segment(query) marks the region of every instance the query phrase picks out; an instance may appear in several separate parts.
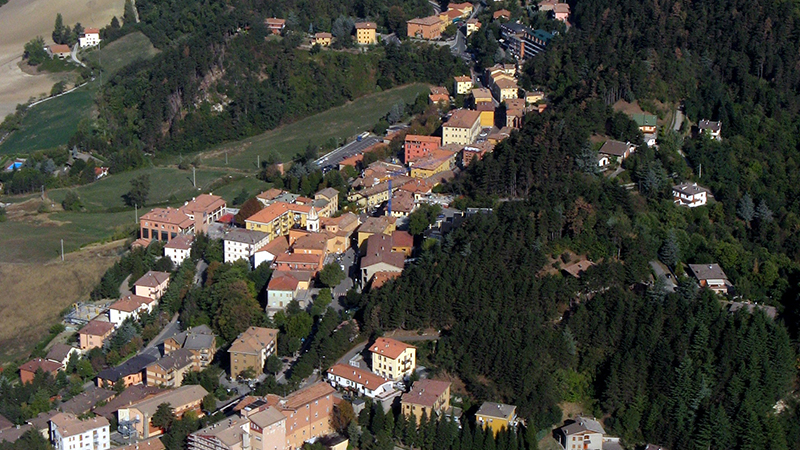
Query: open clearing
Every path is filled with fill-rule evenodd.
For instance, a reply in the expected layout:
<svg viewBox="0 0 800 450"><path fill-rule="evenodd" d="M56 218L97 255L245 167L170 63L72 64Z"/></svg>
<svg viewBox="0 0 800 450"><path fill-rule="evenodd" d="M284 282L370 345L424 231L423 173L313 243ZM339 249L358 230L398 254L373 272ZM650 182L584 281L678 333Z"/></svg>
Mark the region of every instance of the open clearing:
<svg viewBox="0 0 800 450"><path fill-rule="evenodd" d="M3 294L0 298L0 316L4 318L0 323L0 361L7 361L24 356L49 328L58 321L59 313L68 306L78 301L87 300L91 291L107 268L117 260L122 242L117 242L94 247L66 255L66 261L55 260L44 263L23 264L15 263L0 263L0 290Z"/></svg>
<svg viewBox="0 0 800 450"><path fill-rule="evenodd" d="M108 24L113 16L121 17L125 0L89 0L85 1L53 0L10 0L0 11L0 118L13 113L17 104L28 102L29 98L49 93L53 84L59 79L57 75L29 75L22 72L17 65L21 60L24 44L37 36L42 36L47 44L52 44L51 35L57 13L61 13L65 24L73 25L78 21L85 27L96 27L101 28Z"/></svg>
<svg viewBox="0 0 800 450"><path fill-rule="evenodd" d="M67 144L74 133L80 121L91 116L94 106L93 102L98 88L98 83L93 82L72 92L36 105L29 109L18 130L14 131L0 146L0 155L9 154L22 154Z"/></svg>
<svg viewBox="0 0 800 450"><path fill-rule="evenodd" d="M201 153L204 165L225 167L225 153L228 153L228 167L249 170L257 170L257 155L264 159L269 153L274 153L282 161L289 161L296 155L304 152L308 145L321 146L332 138L345 139L362 132L371 130L380 118L384 116L394 104L401 100L408 103L414 100L417 95L426 95L428 88L426 84L413 84L358 98L351 102L290 124L241 141L225 144L213 150Z"/></svg>
<svg viewBox="0 0 800 450"><path fill-rule="evenodd" d="M85 59L90 61L99 63L109 77L122 68L136 61L145 60L149 59L159 53L159 50L154 47L149 39L142 33L138 31L127 35L107 45L100 49L86 53Z"/></svg>

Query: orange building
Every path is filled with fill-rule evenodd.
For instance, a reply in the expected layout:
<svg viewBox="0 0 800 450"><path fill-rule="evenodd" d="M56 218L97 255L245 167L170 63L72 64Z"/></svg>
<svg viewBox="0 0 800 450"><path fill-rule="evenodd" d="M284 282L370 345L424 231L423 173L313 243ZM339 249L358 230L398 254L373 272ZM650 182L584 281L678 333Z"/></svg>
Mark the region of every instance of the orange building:
<svg viewBox="0 0 800 450"><path fill-rule="evenodd" d="M168 207L169 208L155 208L149 212L141 216L139 220L140 224L140 237L144 239L155 240L159 240L167 242L181 234L185 234L194 230L194 221L180 210Z"/></svg>
<svg viewBox="0 0 800 450"><path fill-rule="evenodd" d="M355 24L356 34L356 40L357 44L362 45L372 45L377 44L377 24L373 22L359 22Z"/></svg>
<svg viewBox="0 0 800 450"><path fill-rule="evenodd" d="M80 350L88 350L101 347L106 339L111 335L114 329L114 323L96 320L92 320L79 331Z"/></svg>
<svg viewBox="0 0 800 450"><path fill-rule="evenodd" d="M265 18L265 24L273 35L280 35L285 27L285 19L273 18Z"/></svg>
<svg viewBox="0 0 800 450"><path fill-rule="evenodd" d="M407 21L407 36L416 38L431 40L440 38L443 28L444 21L437 16L429 16L429 17L410 19L412 20Z"/></svg>
<svg viewBox="0 0 800 450"><path fill-rule="evenodd" d="M412 135L406 135L404 142L404 162L408 163L415 160L429 155L433 150L438 149L441 145L441 137L434 136Z"/></svg>
<svg viewBox="0 0 800 450"><path fill-rule="evenodd" d="M62 364L40 358L36 358L23 364L19 367L20 377L23 384L32 382L37 370L42 370L43 372L50 373L54 378L58 371L62 368Z"/></svg>

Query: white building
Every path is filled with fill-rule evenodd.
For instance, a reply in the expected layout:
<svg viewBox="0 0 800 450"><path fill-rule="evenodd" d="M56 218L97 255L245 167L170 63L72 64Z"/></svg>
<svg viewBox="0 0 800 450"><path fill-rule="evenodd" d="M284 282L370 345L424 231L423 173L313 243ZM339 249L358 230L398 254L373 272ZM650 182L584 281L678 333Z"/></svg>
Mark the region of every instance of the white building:
<svg viewBox="0 0 800 450"><path fill-rule="evenodd" d="M719 121L714 122L707 119L701 119L698 125L698 128L702 134L703 133L707 135L712 139L719 141L721 141L721 122Z"/></svg>
<svg viewBox="0 0 800 450"><path fill-rule="evenodd" d="M269 234L253 230L237 229L226 232L223 238L224 254L224 263L232 263L240 259L244 259L252 264L251 257L253 257L256 251L268 243L269 239Z"/></svg>
<svg viewBox="0 0 800 450"><path fill-rule="evenodd" d="M114 324L117 329L124 321L130 317L137 319L142 312L151 312L156 303L154 299L147 297L133 295L129 295L122 298L110 306L108 312L109 322Z"/></svg>
<svg viewBox="0 0 800 450"><path fill-rule="evenodd" d="M50 419L50 438L52 443L56 450L106 450L110 448L110 428L108 420L101 416L85 420L79 420L74 415L66 413L59 413Z"/></svg>
<svg viewBox="0 0 800 450"><path fill-rule="evenodd" d="M460 109L453 112L449 120L442 127L442 146L454 143L454 144L467 145L472 144L477 138L481 130L480 117L480 112L478 111Z"/></svg>
<svg viewBox="0 0 800 450"><path fill-rule="evenodd" d="M687 182L672 187L674 204L691 208L706 205L708 196L710 192L709 190L700 186L696 183L685 183Z"/></svg>
<svg viewBox="0 0 800 450"><path fill-rule="evenodd" d="M371 398L380 397L393 391L393 381L363 369L344 364L336 364L328 370L327 378L332 387L352 390L359 395L363 395Z"/></svg>
<svg viewBox="0 0 800 450"><path fill-rule="evenodd" d="M174 265L177 266L181 265L185 259L189 258L194 237L193 235L178 235L167 243L164 248L164 256L170 258Z"/></svg>
<svg viewBox="0 0 800 450"><path fill-rule="evenodd" d="M98 45L101 41L99 33L99 29L95 28L85 28L81 34L79 38L79 44L81 48L84 48Z"/></svg>
<svg viewBox="0 0 800 450"><path fill-rule="evenodd" d="M601 424L596 420L579 416L576 419L568 421L565 425L558 429L558 441L565 450L603 450L603 444L605 432Z"/></svg>

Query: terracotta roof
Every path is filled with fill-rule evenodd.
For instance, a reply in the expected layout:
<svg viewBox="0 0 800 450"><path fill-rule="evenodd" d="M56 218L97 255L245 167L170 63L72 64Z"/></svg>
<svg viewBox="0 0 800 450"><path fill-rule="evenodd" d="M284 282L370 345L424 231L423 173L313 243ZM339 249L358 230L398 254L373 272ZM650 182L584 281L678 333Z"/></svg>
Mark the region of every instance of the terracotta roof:
<svg viewBox="0 0 800 450"><path fill-rule="evenodd" d="M462 10L460 11L473 9L473 4L468 2L463 2L461 3L450 3L448 6L449 9Z"/></svg>
<svg viewBox="0 0 800 450"><path fill-rule="evenodd" d="M499 10L498 10L493 13L493 18L496 19L503 17L509 18L512 16L511 15L510 11L503 9Z"/></svg>
<svg viewBox="0 0 800 450"><path fill-rule="evenodd" d="M409 192L414 193L428 193L432 191L433 185L424 180L419 179L415 179L407 183L406 183L400 187L400 190Z"/></svg>
<svg viewBox="0 0 800 450"><path fill-rule="evenodd" d="M182 229L190 228L193 224L193 221L183 212L177 209L167 208L156 208L145 214L140 217L140 222L147 221L154 221L163 222L176 225Z"/></svg>
<svg viewBox="0 0 800 450"><path fill-rule="evenodd" d="M480 112L477 111L460 109L453 112L452 117L442 126L454 128L471 128L480 118Z"/></svg>
<svg viewBox="0 0 800 450"><path fill-rule="evenodd" d="M267 347L276 340L278 330L274 329L259 327L253 327L251 326L237 337L231 345L228 352L255 354L260 353L261 350Z"/></svg>
<svg viewBox="0 0 800 450"><path fill-rule="evenodd" d="M126 446L118 448L114 450L164 450L166 448L162 442L159 437L154 437L134 444L130 444Z"/></svg>
<svg viewBox="0 0 800 450"><path fill-rule="evenodd" d="M319 263L321 255L310 254L296 253L284 253L276 256L275 261L277 263Z"/></svg>
<svg viewBox="0 0 800 450"><path fill-rule="evenodd" d="M330 39L333 37L331 33L325 32L320 32L315 34L315 38L318 39Z"/></svg>
<svg viewBox="0 0 800 450"><path fill-rule="evenodd" d="M436 402L447 390L451 386L450 382L426 379L415 381L410 392L403 394L401 398L401 402L419 405L432 408Z"/></svg>
<svg viewBox="0 0 800 450"><path fill-rule="evenodd" d="M97 428L110 426L109 421L103 417L96 417L85 420L80 420L72 414L66 413L60 413L51 418L50 420L59 430L59 434L63 437L75 436Z"/></svg>
<svg viewBox="0 0 800 450"><path fill-rule="evenodd" d="M392 243L393 247L413 247L413 236L406 231L399 230L392 233Z"/></svg>
<svg viewBox="0 0 800 450"><path fill-rule="evenodd" d="M358 162L362 161L364 157L363 153L361 153L350 157L346 158L339 163L340 166L351 166L355 167L356 166Z"/></svg>
<svg viewBox="0 0 800 450"><path fill-rule="evenodd" d="M299 237L292 245L293 251L297 252L297 250L305 249L310 250L320 250L324 251L327 247L328 239L332 236L324 232L322 233L310 233L304 236Z"/></svg>
<svg viewBox="0 0 800 450"><path fill-rule="evenodd" d="M276 255L284 253L289 250L289 241L288 236L278 236L267 244L257 250L257 252L267 252L273 255Z"/></svg>
<svg viewBox="0 0 800 450"><path fill-rule="evenodd" d="M150 270L145 274L134 283L134 286L154 287L158 287L170 278L170 273L167 272L155 271Z"/></svg>
<svg viewBox="0 0 800 450"><path fill-rule="evenodd" d="M416 348L413 346L394 339L384 337L380 337L376 339L375 343L370 346L370 352L374 353L378 353L391 359L396 359L406 350L410 348Z"/></svg>
<svg viewBox="0 0 800 450"><path fill-rule="evenodd" d="M57 44L49 46L50 51L54 54L63 53L71 53L71 49L70 49L69 45L63 44Z"/></svg>
<svg viewBox="0 0 800 450"><path fill-rule="evenodd" d="M101 31L97 28L85 28L83 32L84 36L86 34L99 34L99 31Z"/></svg>
<svg viewBox="0 0 800 450"><path fill-rule="evenodd" d="M262 192L256 196L256 198L261 199L268 201L274 199L285 192L279 189L275 188L271 188L266 191Z"/></svg>
<svg viewBox="0 0 800 450"><path fill-rule="evenodd" d="M472 78L470 76L466 76L456 76L455 79L456 82L472 82Z"/></svg>
<svg viewBox="0 0 800 450"><path fill-rule="evenodd" d="M285 24L286 19L274 18L266 18L265 21L266 24L282 25Z"/></svg>
<svg viewBox="0 0 800 450"><path fill-rule="evenodd" d="M392 237L382 234L372 234L367 240L366 253L361 262L361 267L364 268L377 264L382 263L395 267L401 270L404 268L405 256L403 253L392 251Z"/></svg>
<svg viewBox="0 0 800 450"><path fill-rule="evenodd" d="M91 335L94 336L103 336L114 329L114 324L109 322L96 320L92 320L86 325L81 329L79 330L79 334Z"/></svg>
<svg viewBox="0 0 800 450"><path fill-rule="evenodd" d="M484 100L489 99L487 100L492 100L492 95L490 90L486 88L474 88L471 92L472 96L477 100L479 99Z"/></svg>
<svg viewBox="0 0 800 450"><path fill-rule="evenodd" d="M404 138L405 142L413 142L432 143L441 144L441 137L435 136L415 135L409 134Z"/></svg>
<svg viewBox="0 0 800 450"><path fill-rule="evenodd" d="M516 82L510 79L506 78L500 78L494 81L495 86L496 85L501 89L507 89L518 88L518 86Z"/></svg>
<svg viewBox="0 0 800 450"><path fill-rule="evenodd" d="M392 224L396 222L396 218L392 218L387 216L381 216L377 217L369 217L362 223L358 229L358 232L369 233L382 233Z"/></svg>
<svg viewBox="0 0 800 450"><path fill-rule="evenodd" d="M408 24L412 24L424 26L430 26L437 25L441 24L442 20L437 16L430 16L426 17L420 18L415 18L407 21Z"/></svg>
<svg viewBox="0 0 800 450"><path fill-rule="evenodd" d="M212 424L190 434L200 437L217 441L215 448L241 448L241 444L243 440L243 435L246 433L245 428L249 428L249 419L246 417L233 417L233 418ZM192 446L192 448L207 448L201 444L198 447Z"/></svg>
<svg viewBox="0 0 800 450"><path fill-rule="evenodd" d="M146 399L162 393L167 392L167 390L152 386L146 386L142 384L140 385L133 385L128 387L121 393L102 406L98 406L92 410L95 414L109 418L114 416L119 408L123 408Z"/></svg>
<svg viewBox="0 0 800 450"><path fill-rule="evenodd" d="M44 372L54 373L55 372L62 368L62 364L40 358L36 358L21 365L18 369L34 373L39 369L40 369Z"/></svg>
<svg viewBox="0 0 800 450"><path fill-rule="evenodd" d="M299 283L299 281L295 278L286 272L274 271L272 277L268 284L267 291L292 291L296 290Z"/></svg>
<svg viewBox="0 0 800 450"><path fill-rule="evenodd" d="M330 187L323 189L315 193L315 198L320 197L327 199L329 199L338 198L339 194L339 192L337 189Z"/></svg>
<svg viewBox="0 0 800 450"><path fill-rule="evenodd" d="M371 390L375 390L383 384L392 381L366 370L356 367L339 363L333 366L328 371L329 374L349 380L361 385Z"/></svg>
<svg viewBox="0 0 800 450"><path fill-rule="evenodd" d="M55 343L47 353L46 359L59 362L64 361L70 354L72 352L78 349L69 345L61 343Z"/></svg>
<svg viewBox="0 0 800 450"><path fill-rule="evenodd" d="M135 295L129 295L122 298L110 306L109 309L120 311L128 312L132 312L137 310L143 306L151 303L156 301L148 297L146 297Z"/></svg>
<svg viewBox="0 0 800 450"><path fill-rule="evenodd" d="M287 409L294 410L298 409L301 407L327 395L333 394L335 391L330 385L321 381L294 392L285 397L280 406Z"/></svg>
<svg viewBox="0 0 800 450"><path fill-rule="evenodd" d="M196 214L211 213L222 207L226 207L226 202L222 197L210 194L202 194L185 203L181 210L186 214L194 215Z"/></svg>
<svg viewBox="0 0 800 450"><path fill-rule="evenodd" d="M484 402L476 413L476 415L480 415L486 417L501 418L505 419L512 415L516 410L516 406L499 403L489 402Z"/></svg>
<svg viewBox="0 0 800 450"><path fill-rule="evenodd" d="M414 209L415 205L414 197L412 193L408 191L404 190L398 190L397 192L392 194L392 210L395 211L407 213L411 213Z"/></svg>
<svg viewBox="0 0 800 450"><path fill-rule="evenodd" d="M401 276L402 272L396 271L379 271L374 273L372 278L370 282L370 286L373 290L381 287L390 280L395 279Z"/></svg>
<svg viewBox="0 0 800 450"><path fill-rule="evenodd" d="M596 264L592 262L587 260L582 260L574 263L563 268L563 270L571 275L576 278L580 278L581 275L590 267Z"/></svg>
<svg viewBox="0 0 800 450"><path fill-rule="evenodd" d="M358 22L356 23L355 24L355 28L358 29L377 29L377 24L374 22Z"/></svg>
<svg viewBox="0 0 800 450"><path fill-rule="evenodd" d="M201 385L190 385L183 386L174 390L169 390L159 395L154 396L147 399L122 408L136 408L150 418L156 412L159 405L163 403L168 403L175 409L183 407L189 404L201 401L208 393Z"/></svg>
<svg viewBox="0 0 800 450"><path fill-rule="evenodd" d="M172 249L185 250L190 250L194 239L194 235L178 235L167 243L164 248Z"/></svg>

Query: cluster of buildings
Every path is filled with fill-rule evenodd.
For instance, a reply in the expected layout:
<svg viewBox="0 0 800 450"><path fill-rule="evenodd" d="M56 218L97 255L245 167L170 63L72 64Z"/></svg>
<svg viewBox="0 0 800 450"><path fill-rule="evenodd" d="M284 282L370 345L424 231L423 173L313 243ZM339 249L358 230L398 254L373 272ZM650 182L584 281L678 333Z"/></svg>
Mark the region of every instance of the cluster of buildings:
<svg viewBox="0 0 800 450"><path fill-rule="evenodd" d="M481 23L476 19L470 18L474 8L472 3L464 2L466 3L450 3L447 10L443 11L439 14L421 18L415 18L407 21L407 36L427 40L433 40L441 38L442 34L450 24L465 22L467 32L467 36L481 28Z"/></svg>
<svg viewBox="0 0 800 450"><path fill-rule="evenodd" d="M87 28L79 35L78 44L79 48L86 48L96 46L101 42L100 34L100 30L96 28ZM69 45L65 44L54 44L46 47L45 49L51 58L67 59L71 57L71 49Z"/></svg>

